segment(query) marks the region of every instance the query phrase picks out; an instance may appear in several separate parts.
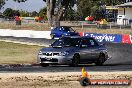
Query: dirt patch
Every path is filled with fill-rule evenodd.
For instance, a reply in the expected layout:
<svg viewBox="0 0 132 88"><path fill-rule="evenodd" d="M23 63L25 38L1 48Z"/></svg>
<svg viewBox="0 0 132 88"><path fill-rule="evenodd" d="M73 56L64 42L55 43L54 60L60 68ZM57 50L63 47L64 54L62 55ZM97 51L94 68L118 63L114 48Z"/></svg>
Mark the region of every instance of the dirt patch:
<svg viewBox="0 0 132 88"><path fill-rule="evenodd" d="M0 88L84 88L80 85L79 81L79 77L80 79L81 73L79 72L55 72L53 73L49 72L45 72L43 73L0 73ZM127 79L132 80L132 72L89 72L89 75L90 79ZM87 86L89 87L85 87L88 88L106 88L106 86ZM132 87L131 85L129 86L123 86L123 88L130 88ZM122 86L114 86L114 88L118 88L122 88ZM113 88L112 86L107 86L107 88Z"/></svg>

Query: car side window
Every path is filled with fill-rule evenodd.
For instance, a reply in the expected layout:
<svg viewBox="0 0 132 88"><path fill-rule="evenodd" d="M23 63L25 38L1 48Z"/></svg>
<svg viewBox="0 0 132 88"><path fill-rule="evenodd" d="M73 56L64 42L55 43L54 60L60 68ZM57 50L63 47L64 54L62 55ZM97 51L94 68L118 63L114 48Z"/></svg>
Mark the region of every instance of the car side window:
<svg viewBox="0 0 132 88"><path fill-rule="evenodd" d="M67 32L70 31L68 27L66 27L64 28L62 29Z"/></svg>
<svg viewBox="0 0 132 88"><path fill-rule="evenodd" d="M82 40L81 47L84 48L88 47L88 42L86 38L83 38Z"/></svg>
<svg viewBox="0 0 132 88"><path fill-rule="evenodd" d="M82 47L84 48L89 47L98 46L97 42L95 40L91 38L85 38L83 39L82 40Z"/></svg>
<svg viewBox="0 0 132 88"><path fill-rule="evenodd" d="M92 46L90 47L97 46L99 45L97 43L94 39L90 38L88 40L88 45L89 47Z"/></svg>

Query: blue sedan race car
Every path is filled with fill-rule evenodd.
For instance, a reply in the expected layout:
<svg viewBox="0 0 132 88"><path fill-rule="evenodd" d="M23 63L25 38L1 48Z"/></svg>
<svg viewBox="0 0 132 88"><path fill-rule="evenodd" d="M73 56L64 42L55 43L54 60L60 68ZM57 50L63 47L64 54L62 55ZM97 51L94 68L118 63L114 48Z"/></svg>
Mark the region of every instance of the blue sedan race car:
<svg viewBox="0 0 132 88"><path fill-rule="evenodd" d="M54 28L51 30L51 35L50 33L51 39L58 38L66 36L79 36L79 33L74 30L70 27L65 26L62 26Z"/></svg>

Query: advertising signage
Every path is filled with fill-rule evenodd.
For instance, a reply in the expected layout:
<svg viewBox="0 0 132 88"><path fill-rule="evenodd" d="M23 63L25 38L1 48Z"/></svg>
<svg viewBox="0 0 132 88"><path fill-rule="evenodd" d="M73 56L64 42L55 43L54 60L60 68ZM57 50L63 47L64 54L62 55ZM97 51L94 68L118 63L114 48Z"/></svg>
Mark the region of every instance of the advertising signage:
<svg viewBox="0 0 132 88"><path fill-rule="evenodd" d="M120 43L122 42L122 35L118 34L103 34L89 33L84 33L84 36L89 36L95 38L97 41L102 42L107 42Z"/></svg>

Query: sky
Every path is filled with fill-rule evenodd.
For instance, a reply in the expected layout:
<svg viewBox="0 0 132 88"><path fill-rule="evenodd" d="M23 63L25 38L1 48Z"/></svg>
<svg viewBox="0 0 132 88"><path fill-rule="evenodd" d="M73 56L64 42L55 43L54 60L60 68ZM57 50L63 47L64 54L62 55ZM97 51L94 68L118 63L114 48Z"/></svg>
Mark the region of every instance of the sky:
<svg viewBox="0 0 132 88"><path fill-rule="evenodd" d="M11 8L17 10L22 10L20 9L30 12L37 11L37 12L42 8L46 6L46 5L45 1L44 3L43 0L28 0L25 2L18 3L13 1L14 0L10 0L6 1L6 3L3 7L5 8L2 8L1 12L2 12L7 8Z"/></svg>

